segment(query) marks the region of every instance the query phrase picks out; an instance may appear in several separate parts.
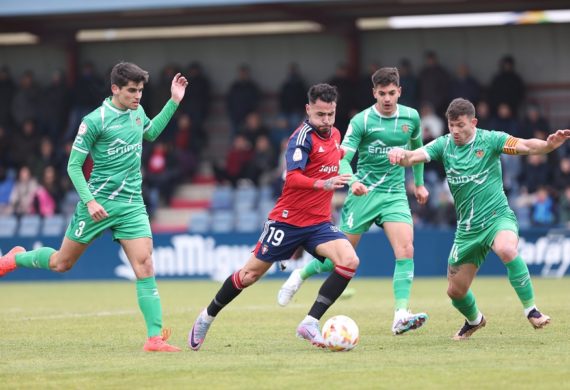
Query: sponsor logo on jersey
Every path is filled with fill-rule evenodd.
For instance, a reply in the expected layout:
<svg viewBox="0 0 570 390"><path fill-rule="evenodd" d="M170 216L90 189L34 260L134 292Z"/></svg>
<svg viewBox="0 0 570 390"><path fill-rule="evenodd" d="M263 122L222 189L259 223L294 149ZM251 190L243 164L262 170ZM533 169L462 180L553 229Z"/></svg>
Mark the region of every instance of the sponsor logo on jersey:
<svg viewBox="0 0 570 390"><path fill-rule="evenodd" d="M369 133L370 132L374 132L383 131L386 129L383 127L372 127L367 129Z"/></svg>
<svg viewBox="0 0 570 390"><path fill-rule="evenodd" d="M262 254L265 255L268 251L269 249L267 245L265 244L263 245L262 246Z"/></svg>
<svg viewBox="0 0 570 390"><path fill-rule="evenodd" d="M78 133L79 135L83 135L86 134L87 130L87 126L83 121L78 128Z"/></svg>
<svg viewBox="0 0 570 390"><path fill-rule="evenodd" d="M475 153L476 157L481 158L482 158L484 154L484 150L480 149L477 149Z"/></svg>
<svg viewBox="0 0 570 390"><path fill-rule="evenodd" d="M488 179L489 169L484 171L473 175L466 175L452 176L452 170L447 171L447 180L450 185L464 184L467 183L472 182L476 184L482 184Z"/></svg>
<svg viewBox="0 0 570 390"><path fill-rule="evenodd" d="M408 133L409 129L409 126L406 124L402 126L402 130L404 133Z"/></svg>
<svg viewBox="0 0 570 390"><path fill-rule="evenodd" d="M302 159L302 152L300 148L296 148L293 154L293 161L301 161Z"/></svg>
<svg viewBox="0 0 570 390"><path fill-rule="evenodd" d="M142 143L132 144L128 144L124 141L120 139L116 139L116 140L112 142L107 150L107 154L110 156L117 156L134 151L137 152L142 149Z"/></svg>
<svg viewBox="0 0 570 390"><path fill-rule="evenodd" d="M338 165L330 166L324 165L323 164L319 170L319 172L331 173L339 171L338 170Z"/></svg>
<svg viewBox="0 0 570 390"><path fill-rule="evenodd" d="M399 147L404 149L408 149L408 145L402 145L388 146L383 142L381 140L377 140L373 142L368 146L368 153L371 154L375 154L383 156L388 154L390 150L391 150L395 147Z"/></svg>

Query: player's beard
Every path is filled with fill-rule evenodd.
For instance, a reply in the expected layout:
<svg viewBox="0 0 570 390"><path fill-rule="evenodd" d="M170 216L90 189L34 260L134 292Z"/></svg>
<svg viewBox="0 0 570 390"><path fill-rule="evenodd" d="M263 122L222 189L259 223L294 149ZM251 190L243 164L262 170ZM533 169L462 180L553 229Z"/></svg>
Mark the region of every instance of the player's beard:
<svg viewBox="0 0 570 390"><path fill-rule="evenodd" d="M325 137L326 137L330 136L332 128L332 126L321 126L317 128L317 130L320 136Z"/></svg>

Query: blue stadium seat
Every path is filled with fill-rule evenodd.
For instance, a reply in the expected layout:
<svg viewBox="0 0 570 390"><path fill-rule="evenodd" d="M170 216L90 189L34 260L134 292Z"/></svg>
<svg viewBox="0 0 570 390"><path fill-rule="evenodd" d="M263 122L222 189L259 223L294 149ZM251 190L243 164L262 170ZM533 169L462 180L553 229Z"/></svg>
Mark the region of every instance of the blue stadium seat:
<svg viewBox="0 0 570 390"><path fill-rule="evenodd" d="M18 231L18 235L24 237L31 237L38 236L40 231L41 221L41 217L38 215L25 215L20 218L20 222Z"/></svg>
<svg viewBox="0 0 570 390"><path fill-rule="evenodd" d="M235 193L234 200L234 210L252 210L256 208L256 204L258 196L258 192L256 187L252 186L243 186L238 188Z"/></svg>
<svg viewBox="0 0 570 390"><path fill-rule="evenodd" d="M64 216L60 214L55 215L43 218L42 222L41 231L42 236L63 236L66 226L66 221Z"/></svg>
<svg viewBox="0 0 570 390"><path fill-rule="evenodd" d="M262 227L260 223L258 212L254 210L237 210L236 217L236 231L241 232L254 232L261 231Z"/></svg>
<svg viewBox="0 0 570 390"><path fill-rule="evenodd" d="M188 230L191 233L205 233L210 231L211 225L211 217L209 211L203 210L205 211L200 211L192 213L190 217L189 225Z"/></svg>
<svg viewBox="0 0 570 390"><path fill-rule="evenodd" d="M275 200L271 199L267 200L261 200L258 205L258 211L260 216L264 219L266 219L268 214L273 208L275 205Z"/></svg>
<svg viewBox="0 0 570 390"><path fill-rule="evenodd" d="M0 237L5 238L14 237L15 235L18 224L18 220L17 217L10 215L6 216L0 216Z"/></svg>
<svg viewBox="0 0 570 390"><path fill-rule="evenodd" d="M264 185L266 186L261 186L259 189L259 200L262 201L274 201L273 194L274 191L272 187L268 185Z"/></svg>
<svg viewBox="0 0 570 390"><path fill-rule="evenodd" d="M234 191L232 187L226 186L216 187L212 195L211 204L211 209L216 210L231 209L233 206Z"/></svg>
<svg viewBox="0 0 570 390"><path fill-rule="evenodd" d="M212 216L212 220L211 231L217 233L226 233L234 231L235 219L234 212L231 210L218 210L213 212Z"/></svg>

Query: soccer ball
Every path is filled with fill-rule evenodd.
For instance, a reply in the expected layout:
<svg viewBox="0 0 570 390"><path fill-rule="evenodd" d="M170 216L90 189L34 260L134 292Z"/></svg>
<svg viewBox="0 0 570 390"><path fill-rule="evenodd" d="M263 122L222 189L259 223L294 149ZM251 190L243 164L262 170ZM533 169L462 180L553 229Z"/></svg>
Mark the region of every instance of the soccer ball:
<svg viewBox="0 0 570 390"><path fill-rule="evenodd" d="M344 315L338 315L332 317L326 321L322 330L322 334L327 348L332 351L350 351L358 344L359 338L359 330L357 325L354 320Z"/></svg>

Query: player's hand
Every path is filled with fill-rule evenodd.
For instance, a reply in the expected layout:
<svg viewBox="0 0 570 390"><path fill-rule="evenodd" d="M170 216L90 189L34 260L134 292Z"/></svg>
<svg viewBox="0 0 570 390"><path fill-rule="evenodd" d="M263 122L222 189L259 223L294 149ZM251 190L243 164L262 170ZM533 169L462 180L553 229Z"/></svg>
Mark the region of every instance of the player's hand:
<svg viewBox="0 0 570 390"><path fill-rule="evenodd" d="M566 129L562 130L558 130L554 133L549 135L546 141L549 146L554 150L561 146L569 137L570 139L570 131L569 129Z"/></svg>
<svg viewBox="0 0 570 390"><path fill-rule="evenodd" d="M183 98L185 94L185 90L189 83L187 79L178 72L174 77L171 84L171 96L172 100L178 104Z"/></svg>
<svg viewBox="0 0 570 390"><path fill-rule="evenodd" d="M396 165L394 164L400 165L405 158L406 150L403 149L398 147L395 147L388 152L388 157L391 164Z"/></svg>
<svg viewBox="0 0 570 390"><path fill-rule="evenodd" d="M88 211L92 219L96 222L98 222L108 217L108 214L104 208L95 200L90 200L86 205L88 209Z"/></svg>
<svg viewBox="0 0 570 390"><path fill-rule="evenodd" d="M314 185L316 189L322 189L326 191L333 191L341 188L349 182L352 177L352 174L343 174L341 175L335 176L326 180L317 180Z"/></svg>
<svg viewBox="0 0 570 390"><path fill-rule="evenodd" d="M414 193L416 199L418 203L422 205L426 204L429 196L429 192L425 186L421 185L419 186L415 186Z"/></svg>
<svg viewBox="0 0 570 390"><path fill-rule="evenodd" d="M362 183L357 181L352 184L351 189L352 193L357 196L360 196L368 194L368 188Z"/></svg>

